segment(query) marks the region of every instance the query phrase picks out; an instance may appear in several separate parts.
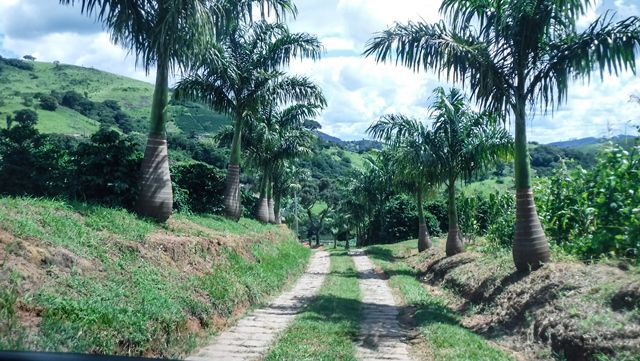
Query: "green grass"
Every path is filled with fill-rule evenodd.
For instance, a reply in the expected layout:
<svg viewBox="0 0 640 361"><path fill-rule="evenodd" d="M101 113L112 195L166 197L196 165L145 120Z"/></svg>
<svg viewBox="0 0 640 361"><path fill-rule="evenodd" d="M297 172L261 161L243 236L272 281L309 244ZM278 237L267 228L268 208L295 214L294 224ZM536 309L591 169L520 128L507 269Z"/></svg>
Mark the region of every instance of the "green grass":
<svg viewBox="0 0 640 361"><path fill-rule="evenodd" d="M345 251L334 251L331 255L331 272L327 277L318 295L304 313L299 316L272 348L265 359L269 361L282 360L355 360L355 348L353 340L358 334L361 317L360 306L361 298L356 271L352 260Z"/></svg>
<svg viewBox="0 0 640 361"><path fill-rule="evenodd" d="M416 307L414 320L420 329L425 341L425 346L430 349L434 360L514 360L511 356L489 343L482 337L464 328L460 323L460 318L447 307L445 300L428 292L418 280L418 273L401 259L415 247L415 240L392 245L374 246L367 248L368 256L389 275L389 283L401 296L407 305Z"/></svg>
<svg viewBox="0 0 640 361"><path fill-rule="evenodd" d="M24 95L31 97L38 92L48 94L53 90L62 92L73 90L81 94L86 94L90 100L97 102L108 100L116 100L125 112L134 118L146 122L149 117L154 86L149 83L94 69L62 64L58 69L52 63L34 62L34 71L27 71L0 64L0 115L1 127L5 127L4 122L5 116L25 107L22 103ZM173 120L167 124L167 131L175 133L214 133L221 127L230 123L227 117L211 111L205 107L189 103L187 106L178 105L169 107ZM44 133L52 133L90 135L98 129L98 123L68 108L59 107L54 113L37 108L38 100L34 99L30 107L38 112L39 118L38 129Z"/></svg>
<svg viewBox="0 0 640 361"><path fill-rule="evenodd" d="M0 198L0 228L17 238L0 251L42 269L40 283L25 288L20 284L33 282L16 271L15 276L0 260L0 349L15 349L131 355L149 354L162 357L181 357L196 347L203 336L214 331L212 320L216 317L227 318L245 307L263 303L304 270L310 251L295 240L290 232L244 219L237 223L213 216L177 215L173 221L182 224L183 228L159 224L140 218L125 210L65 201L23 198ZM56 249L65 249L87 262L89 267L77 264L67 271L54 263L31 261L24 253L28 247L37 247L53 255ZM41 321L37 329L21 328L15 311L18 304L27 309L37 310ZM203 237L194 242L183 236L182 261L171 261L171 253L161 250L181 244L173 238L185 235ZM217 235L210 241L211 237L190 229L195 224ZM238 246L221 245L215 240L232 236ZM195 332L186 325L195 323L203 328L205 332ZM200 264L197 272L190 270Z"/></svg>

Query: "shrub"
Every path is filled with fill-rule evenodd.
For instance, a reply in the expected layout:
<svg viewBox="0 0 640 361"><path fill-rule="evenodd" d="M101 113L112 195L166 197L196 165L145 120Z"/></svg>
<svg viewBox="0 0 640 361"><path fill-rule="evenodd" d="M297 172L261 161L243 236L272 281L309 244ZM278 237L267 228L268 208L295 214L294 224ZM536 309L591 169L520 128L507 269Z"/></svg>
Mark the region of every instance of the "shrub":
<svg viewBox="0 0 640 361"><path fill-rule="evenodd" d="M585 259L597 258L608 255L640 259L640 192L637 187L640 182L640 143L628 150L617 145L610 144L608 148L599 154L596 165L587 171L581 168L569 170L564 166L553 173L550 179L539 182L537 186L537 199L541 217L548 235L564 249Z"/></svg>
<svg viewBox="0 0 640 361"><path fill-rule="evenodd" d="M81 143L75 153L76 158L75 163L77 172L76 177L76 196L85 200L89 200L109 205L132 207L137 196L138 188L138 176L142 158L142 154L138 150L138 146L131 138L121 136L119 132L103 127L91 137L91 141L87 143Z"/></svg>
<svg viewBox="0 0 640 361"><path fill-rule="evenodd" d="M41 134L34 127L37 121L37 114L30 110L17 111L15 119L18 124L9 128L0 130L0 172L0 190L3 194L14 195L32 195L37 196L66 194L68 182L71 176L68 153L62 149L58 148L47 142L47 137Z"/></svg>
<svg viewBox="0 0 640 361"><path fill-rule="evenodd" d="M10 66L23 70L29 71L33 71L34 67L33 63L24 61L19 59L2 59L1 61Z"/></svg>
<svg viewBox="0 0 640 361"><path fill-rule="evenodd" d="M42 95L40 98L40 107L45 110L50 111L54 111L57 109L58 105L57 99L54 96L50 95Z"/></svg>
<svg viewBox="0 0 640 361"><path fill-rule="evenodd" d="M225 186L225 176L224 172L216 168L200 162L191 162L187 163L178 163L172 167L172 175L174 183L179 187L174 193L179 196L178 199L182 198L182 201L177 203L177 208L187 208L191 211L199 213L219 213L223 211L223 197Z"/></svg>
<svg viewBox="0 0 640 361"><path fill-rule="evenodd" d="M401 241L418 237L418 214L415 200L405 195L393 196L390 201L385 205L384 212L388 235L394 241ZM431 236L437 236L441 234L439 224L439 222L436 217L427 211L425 211L425 219L428 231Z"/></svg>

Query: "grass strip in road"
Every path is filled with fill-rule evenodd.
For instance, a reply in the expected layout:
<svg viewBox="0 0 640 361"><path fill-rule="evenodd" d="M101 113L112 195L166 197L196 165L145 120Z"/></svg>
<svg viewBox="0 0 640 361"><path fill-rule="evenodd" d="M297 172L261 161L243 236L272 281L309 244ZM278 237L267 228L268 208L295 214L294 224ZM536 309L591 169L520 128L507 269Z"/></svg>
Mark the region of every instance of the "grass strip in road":
<svg viewBox="0 0 640 361"><path fill-rule="evenodd" d="M390 245L371 246L367 249L367 253L374 263L383 269L388 276L390 285L403 299L406 305L417 308L412 319L420 330L433 357L437 361L463 360L468 361L483 360L514 360L509 354L492 345L480 336L463 327L460 323L460 317L447 307L445 300L428 292L422 285L415 270L402 260L400 256L406 254L408 249L416 247L416 240Z"/></svg>
<svg viewBox="0 0 640 361"><path fill-rule="evenodd" d="M266 361L285 360L294 360L298 361L309 360L355 360L355 348L353 340L358 334L361 316L360 305L361 297L356 270L351 257L344 251L331 251L331 272L327 277L319 293L305 311L301 314L278 340L266 357Z"/></svg>

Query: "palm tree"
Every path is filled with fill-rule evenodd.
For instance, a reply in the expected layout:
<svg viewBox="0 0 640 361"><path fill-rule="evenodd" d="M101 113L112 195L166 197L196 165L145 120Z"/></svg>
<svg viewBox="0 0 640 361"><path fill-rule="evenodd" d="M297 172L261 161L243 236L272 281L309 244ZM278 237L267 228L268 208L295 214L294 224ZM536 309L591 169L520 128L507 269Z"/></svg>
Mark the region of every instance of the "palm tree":
<svg viewBox="0 0 640 361"><path fill-rule="evenodd" d="M403 115L385 115L380 120L369 127L368 133L377 139L386 142L390 147L391 160L394 171L394 183L409 192L415 192L416 201L418 212L418 249L421 253L432 246L426 223L424 209L424 200L426 195L433 187L437 180L439 173L429 142L431 138L430 132L425 125L415 119L411 119Z"/></svg>
<svg viewBox="0 0 640 361"><path fill-rule="evenodd" d="M623 69L635 70L635 52L640 42L640 19L634 16L618 22L613 21L614 16L611 12L600 17L583 31L577 31L576 20L588 11L593 2L589 0L558 1L554 0L443 0L440 10L446 20L433 24L410 22L406 24L398 24L376 35L367 45L365 53L379 61L394 60L415 70L434 70L449 80L466 85L479 105L493 111L501 112L515 118L515 151L516 219L513 255L516 268L524 271L537 268L549 260L549 246L538 218L531 188L530 169L526 135L527 107L539 106L545 112L566 101L569 79L588 78L594 69L599 69L601 77L605 71L616 74Z"/></svg>
<svg viewBox="0 0 640 361"><path fill-rule="evenodd" d="M468 178L474 172L508 155L512 148L512 140L507 131L499 125L496 117L488 113L476 113L467 106L463 94L454 88L447 93L439 86L434 92L435 101L431 107L432 129L427 129L421 122L402 116L387 116L369 128L369 133L379 139L395 141L396 146L406 144L408 140L416 143L413 156L405 161L411 172L417 172L417 164L425 169L415 176L420 179L426 189L431 181L446 184L448 197L448 215L449 227L446 248L448 257L464 251L459 229L455 197L456 182L461 177Z"/></svg>
<svg viewBox="0 0 640 361"><path fill-rule="evenodd" d="M208 53L207 60L210 67L218 67L221 63L221 57L214 42L217 30L221 30L223 25L237 18L251 18L255 4L277 17L296 12L295 8L290 0L195 0L191 1L175 0L59 0L61 4L80 4L82 13L93 15L110 30L112 40L117 44L121 44L135 54L137 62L147 73L156 66L156 81L151 110L149 133L140 175L140 191L137 202L136 208L139 213L162 222L170 217L173 206L173 198L169 167L165 128L167 123L168 87L170 73L178 67L187 68L193 65L204 52Z"/></svg>
<svg viewBox="0 0 640 361"><path fill-rule="evenodd" d="M285 162L311 153L311 147L314 137L313 133L303 127L304 121L318 115L321 106L313 103L298 103L281 110L273 101L265 100L266 104L262 108L258 116L246 125L246 136L245 149L249 159L262 173L259 205L257 211L257 218L264 222L278 223L279 209L282 193L283 185L277 182L283 182Z"/></svg>
<svg viewBox="0 0 640 361"><path fill-rule="evenodd" d="M98 20L110 30L113 41L131 50L136 56L137 63L148 73L154 65L157 69L150 121L149 135L143 161L138 202L136 207L140 214L164 221L170 216L173 207L172 190L169 170L165 126L167 119L168 84L170 71L177 66L187 66L211 41L215 20L214 2L207 0L185 1L152 1L134 0L126 2L111 0L59 0L63 4L71 4L80 3L82 12L88 15L96 14ZM219 64L219 56L212 52L213 65Z"/></svg>
<svg viewBox="0 0 640 361"><path fill-rule="evenodd" d="M304 76L287 76L279 69L295 58L319 58L323 47L316 37L303 33L291 33L285 24L263 22L239 23L229 30L229 35L220 41L224 52L223 60L230 66L220 67L211 67L206 59L200 67L178 83L175 94L176 99L189 99L204 102L215 110L232 116L234 130L227 176L227 183L225 193L225 214L232 219L239 219L241 212L239 178L240 174L241 146L243 128L256 116L264 99L270 98L277 104L285 104L295 102L309 102L324 106L326 102L319 87Z"/></svg>
<svg viewBox="0 0 640 361"><path fill-rule="evenodd" d="M470 109L462 92L454 87L447 93L441 86L434 90L435 101L431 107L432 129L432 152L444 179L448 194L448 218L449 222L446 252L449 257L465 250L460 236L455 197L456 181L461 178L469 179L473 173L510 156L513 148L513 140L507 130L499 124L499 118L490 112L478 113Z"/></svg>

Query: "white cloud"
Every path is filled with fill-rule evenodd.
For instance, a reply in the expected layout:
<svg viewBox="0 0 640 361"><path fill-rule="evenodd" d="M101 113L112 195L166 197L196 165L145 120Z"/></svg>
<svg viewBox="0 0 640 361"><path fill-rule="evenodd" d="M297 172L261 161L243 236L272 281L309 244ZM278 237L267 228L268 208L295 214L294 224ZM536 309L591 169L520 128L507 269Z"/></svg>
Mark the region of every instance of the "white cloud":
<svg viewBox="0 0 640 361"><path fill-rule="evenodd" d="M365 136L366 128L384 113L399 112L425 119L427 113L425 106L432 89L441 84L434 74L416 73L401 67L379 64L360 55L372 34L399 22L423 20L431 23L439 20L438 9L442 1L394 0L297 0L299 15L291 24L292 30L317 34L327 49L327 57L315 63L310 61L294 62L291 67L294 72L307 74L322 86L329 101L329 106L319 120L327 133L347 139L359 139ZM0 0L0 53L18 55L31 54L44 61L58 60L67 63L92 67L152 82L154 78L135 68L135 59L124 50L112 44L99 25L81 14L78 8L60 6L56 0ZM640 80L635 76L624 74L619 77L607 76L602 82L595 76L591 83L578 82L570 86L568 102L552 115L539 115L530 120L529 139L545 142L578 137L605 135L608 127L616 134L624 132L624 125L630 119L638 122L640 106L627 102L631 94L640 95ZM596 6L580 19L580 25L585 26L605 10L616 7L620 16L639 14L639 0L598 0Z"/></svg>

